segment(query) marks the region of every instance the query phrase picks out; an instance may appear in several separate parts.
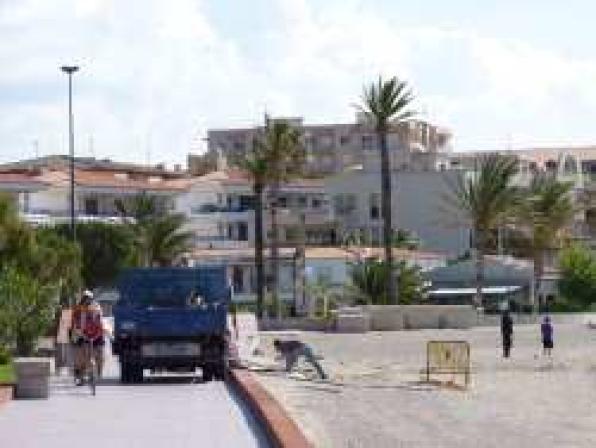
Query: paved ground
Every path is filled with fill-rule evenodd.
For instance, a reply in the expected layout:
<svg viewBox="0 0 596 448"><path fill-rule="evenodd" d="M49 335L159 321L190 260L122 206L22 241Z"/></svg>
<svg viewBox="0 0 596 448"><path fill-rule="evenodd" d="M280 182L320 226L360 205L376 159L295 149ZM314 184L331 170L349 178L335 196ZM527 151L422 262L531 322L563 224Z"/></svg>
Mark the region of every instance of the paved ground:
<svg viewBox="0 0 596 448"><path fill-rule="evenodd" d="M98 387L96 397L90 396L88 387L75 388L68 378L54 380L51 397L46 401L13 401L0 411L0 446L26 448L44 448L84 446L88 448L150 447L263 447L267 446L263 435L250 414L230 393L221 381L195 385L190 378L171 378L140 385L123 386L117 383L117 366L112 362L107 372L109 377Z"/></svg>
<svg viewBox="0 0 596 448"><path fill-rule="evenodd" d="M553 362L541 358L536 326L515 326L513 359L505 360L500 357L498 328L479 328L467 331L439 330L374 333L363 335L344 335L317 333L300 334L326 357L321 363L330 371L332 384L296 380L281 373L264 373L259 375L260 380L287 408L317 447L521 447L530 445L538 447L596 447L596 332L578 324L557 325ZM464 392L420 384L420 370L425 361L425 342L432 339L465 339L471 343L473 372L471 388Z"/></svg>

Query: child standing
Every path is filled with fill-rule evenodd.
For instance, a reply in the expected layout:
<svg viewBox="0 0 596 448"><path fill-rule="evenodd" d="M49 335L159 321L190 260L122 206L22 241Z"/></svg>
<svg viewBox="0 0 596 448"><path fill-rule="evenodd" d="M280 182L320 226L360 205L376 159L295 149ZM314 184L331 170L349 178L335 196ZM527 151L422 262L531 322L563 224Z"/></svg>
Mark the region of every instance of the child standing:
<svg viewBox="0 0 596 448"><path fill-rule="evenodd" d="M543 347L543 352L545 356L551 356L553 345L554 347L553 338L553 326L551 320L549 316L545 316L541 325L541 332Z"/></svg>

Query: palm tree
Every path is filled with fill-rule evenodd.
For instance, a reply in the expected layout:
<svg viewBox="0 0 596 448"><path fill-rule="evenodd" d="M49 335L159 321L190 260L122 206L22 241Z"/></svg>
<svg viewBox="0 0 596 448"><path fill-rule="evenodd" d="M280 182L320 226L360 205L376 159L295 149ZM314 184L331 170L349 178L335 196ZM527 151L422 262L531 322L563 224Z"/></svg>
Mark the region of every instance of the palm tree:
<svg viewBox="0 0 596 448"><path fill-rule="evenodd" d="M388 304L388 299L386 287L386 278L389 271L386 268L384 261L368 258L361 262L353 263L350 273L350 288L357 301L375 305ZM419 303L424 300L427 287L421 269L416 266L408 266L405 261L399 261L394 268L399 277L398 285L401 302L406 304Z"/></svg>
<svg viewBox="0 0 596 448"><path fill-rule="evenodd" d="M156 197L142 194L135 197L128 203L119 200L116 205L125 222L129 229L134 250L132 264L143 267L166 266L173 264L189 248L193 233L182 230L185 223L184 215L177 213L171 213L160 210Z"/></svg>
<svg viewBox="0 0 596 448"><path fill-rule="evenodd" d="M484 281L484 257L491 233L497 229L513 211L517 203L518 190L510 184L517 169L517 160L513 157L496 154L489 154L478 158L476 165L476 169L472 176L458 176L455 181L447 182L449 191L444 198L450 213L454 214L459 221L463 220L473 230L473 241L475 250L476 278L476 294L474 300L477 307L482 306L482 285Z"/></svg>
<svg viewBox="0 0 596 448"><path fill-rule="evenodd" d="M575 215L575 211L570 193L572 188L572 184L558 181L555 177L539 174L532 179L529 189L527 200L520 203L517 209L518 226L528 239L528 244L534 263L534 291L539 291L540 281L543 274L546 254L549 250L557 247L564 236L564 232L571 223ZM535 303L537 307L541 303Z"/></svg>
<svg viewBox="0 0 596 448"><path fill-rule="evenodd" d="M305 153L301 140L301 133L286 120L274 120L266 116L264 129L257 140L257 145L267 165L267 183L270 188L271 208L271 257L272 261L271 278L271 290L276 310L277 317L281 317L281 305L278 294L279 244L279 239L277 218L278 198L281 183L301 174L304 161Z"/></svg>
<svg viewBox="0 0 596 448"><path fill-rule="evenodd" d="M262 319L265 291L265 279L263 255L264 244L263 231L263 215L264 211L263 198L264 189L268 180L269 168L267 160L263 150L263 145L260 144L258 140L254 140L252 150L238 161L239 166L247 172L251 179L253 184L253 191L255 198L255 213L254 217L255 237L254 255L256 270L257 298L257 317Z"/></svg>
<svg viewBox="0 0 596 448"><path fill-rule="evenodd" d="M414 99L414 95L406 83L395 77L385 81L380 76L377 82L364 87L362 98L362 104L357 107L374 127L378 140L381 156L381 194L383 225L383 242L385 254L385 263L390 275L386 276L386 287L390 303L398 303L396 279L394 272L392 246L393 233L392 224L392 200L391 171L389 155L387 144L387 135L392 127L406 121L414 115L413 111L407 109Z"/></svg>

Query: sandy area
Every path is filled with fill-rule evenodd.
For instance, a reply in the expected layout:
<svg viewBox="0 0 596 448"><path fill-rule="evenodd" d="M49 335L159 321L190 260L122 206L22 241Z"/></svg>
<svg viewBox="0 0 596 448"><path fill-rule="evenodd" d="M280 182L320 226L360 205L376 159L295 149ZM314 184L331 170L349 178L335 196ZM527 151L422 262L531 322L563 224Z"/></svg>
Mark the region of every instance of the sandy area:
<svg viewBox="0 0 596 448"><path fill-rule="evenodd" d="M531 443L537 447L596 447L596 331L578 324L562 324L555 327L555 348L552 361L542 357L537 326L515 326L513 357L507 360L501 358L498 328L479 328L465 331L439 330L369 333L362 335L347 335L316 333L294 333L297 337L310 343L324 358L321 362L332 378L330 383L300 380L280 372L258 374L259 379L287 408L317 447L522 447ZM435 339L449 340L458 339L466 340L471 344L472 364L472 383L466 391L421 384L421 369L425 364L426 341ZM275 335L271 333L260 336L270 356L270 340Z"/></svg>

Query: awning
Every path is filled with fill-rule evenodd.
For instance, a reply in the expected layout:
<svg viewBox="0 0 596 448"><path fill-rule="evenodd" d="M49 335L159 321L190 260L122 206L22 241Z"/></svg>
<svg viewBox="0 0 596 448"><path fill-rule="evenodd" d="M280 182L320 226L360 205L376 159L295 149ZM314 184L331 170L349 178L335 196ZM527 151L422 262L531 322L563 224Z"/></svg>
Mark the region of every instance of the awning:
<svg viewBox="0 0 596 448"><path fill-rule="evenodd" d="M428 293L431 296L465 295L476 295L476 288L442 288L440 289L433 290ZM483 287L481 290L482 294L497 295L503 295L513 293L518 291L523 288L520 286L496 286L492 287Z"/></svg>

